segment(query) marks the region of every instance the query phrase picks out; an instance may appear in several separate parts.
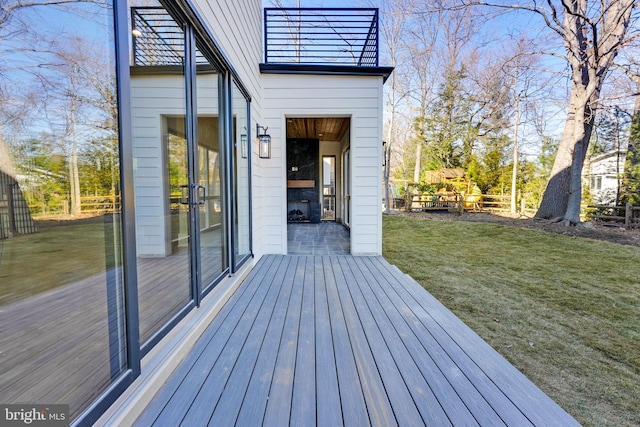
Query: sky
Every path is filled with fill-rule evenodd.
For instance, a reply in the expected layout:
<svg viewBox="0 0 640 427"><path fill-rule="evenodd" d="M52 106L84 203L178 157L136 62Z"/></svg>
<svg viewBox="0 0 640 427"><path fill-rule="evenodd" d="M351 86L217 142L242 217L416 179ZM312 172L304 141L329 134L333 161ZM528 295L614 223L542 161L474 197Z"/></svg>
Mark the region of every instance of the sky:
<svg viewBox="0 0 640 427"><path fill-rule="evenodd" d="M486 45L481 47L482 51L491 53L493 49L498 49L510 36L512 40L523 34L529 38L538 40L548 37L543 48L556 55L564 55L564 49L562 41L544 25L543 21L538 15L524 11L517 13L512 11L492 21L478 30L484 32L483 40L487 41ZM545 122L545 135L560 138L566 119L566 114L564 104L568 94L567 78L565 73L569 70L566 61L552 55L543 55L538 67L546 71L553 70L557 73L552 83L542 89L538 103L548 112ZM264 7L376 7L381 9L392 0L263 0ZM521 139L532 139L531 150L525 148L525 156L536 156L539 152L539 144L540 138L531 123L523 123L519 130ZM382 37L380 50L381 54L381 65L384 65L385 41ZM384 22L385 17L383 13L380 18ZM621 100L619 104L624 106L625 101Z"/></svg>

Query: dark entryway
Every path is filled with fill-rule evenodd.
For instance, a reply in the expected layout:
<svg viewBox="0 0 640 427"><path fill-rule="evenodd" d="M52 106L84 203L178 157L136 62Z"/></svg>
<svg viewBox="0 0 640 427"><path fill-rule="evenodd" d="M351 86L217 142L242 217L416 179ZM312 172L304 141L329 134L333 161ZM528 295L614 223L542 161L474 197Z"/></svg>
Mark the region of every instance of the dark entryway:
<svg viewBox="0 0 640 427"><path fill-rule="evenodd" d="M321 216L319 198L320 184L319 179L319 139L294 139L287 141L287 219L289 223L294 222L317 223L321 222Z"/></svg>

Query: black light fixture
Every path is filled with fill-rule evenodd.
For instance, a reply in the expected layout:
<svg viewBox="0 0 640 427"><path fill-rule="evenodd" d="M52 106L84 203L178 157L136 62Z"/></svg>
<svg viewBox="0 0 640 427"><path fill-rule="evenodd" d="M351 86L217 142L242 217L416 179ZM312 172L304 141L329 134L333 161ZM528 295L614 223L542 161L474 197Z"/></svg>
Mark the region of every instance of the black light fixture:
<svg viewBox="0 0 640 427"><path fill-rule="evenodd" d="M241 157L246 159L248 154L247 139L247 135L245 134L241 134Z"/></svg>
<svg viewBox="0 0 640 427"><path fill-rule="evenodd" d="M271 158L271 136L267 134L268 127L264 127L256 123L256 134L258 139L259 147L259 158Z"/></svg>
<svg viewBox="0 0 640 427"><path fill-rule="evenodd" d="M382 141L383 151L383 159L382 166L385 167L386 167L387 149L386 145L387 143L386 141Z"/></svg>

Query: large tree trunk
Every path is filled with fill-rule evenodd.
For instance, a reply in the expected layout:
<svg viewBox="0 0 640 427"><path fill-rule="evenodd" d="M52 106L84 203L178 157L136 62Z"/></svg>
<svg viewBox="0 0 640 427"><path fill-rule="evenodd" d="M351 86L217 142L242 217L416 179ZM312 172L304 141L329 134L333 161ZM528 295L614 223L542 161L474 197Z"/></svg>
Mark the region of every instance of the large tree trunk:
<svg viewBox="0 0 640 427"><path fill-rule="evenodd" d="M559 25L556 30L563 35L569 63L571 67L571 90L567 121L548 185L536 217L541 218L563 220L570 225L579 223L581 192L581 173L591 134L594 118L592 112L599 98L602 85L611 64L622 45L621 41L625 38L635 0L617 0L606 7L604 2L601 8L589 7L588 0L573 0L569 2L563 2L564 12L562 24L553 16L554 22ZM587 16L592 11L597 15L594 19ZM551 2L547 3L553 7Z"/></svg>
<svg viewBox="0 0 640 427"><path fill-rule="evenodd" d="M582 171L592 132L595 118L591 105L599 99L600 91L596 90L590 97L590 100L586 102L585 108L578 110L574 121L575 127L574 139L576 140L571 171L571 184L566 211L564 217L565 224L570 225L575 225L580 223L580 217L582 194Z"/></svg>
<svg viewBox="0 0 640 427"><path fill-rule="evenodd" d="M420 176L422 165L422 140L418 139L416 142L416 160L414 170L414 182L419 184L420 180Z"/></svg>
<svg viewBox="0 0 640 427"><path fill-rule="evenodd" d="M574 142L574 138L575 106L573 101L569 106L563 134L561 139L551 172L540 206L537 211L535 218L541 219L562 220L566 211L571 182L571 168L573 156Z"/></svg>

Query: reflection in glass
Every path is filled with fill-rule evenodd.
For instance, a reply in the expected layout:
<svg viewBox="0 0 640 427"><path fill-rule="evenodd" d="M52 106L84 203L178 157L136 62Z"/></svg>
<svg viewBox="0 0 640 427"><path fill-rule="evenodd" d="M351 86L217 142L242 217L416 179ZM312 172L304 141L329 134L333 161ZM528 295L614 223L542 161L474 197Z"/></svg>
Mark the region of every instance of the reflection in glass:
<svg viewBox="0 0 640 427"><path fill-rule="evenodd" d="M133 8L134 26L139 31L133 37L133 57L135 61L131 68L131 91L134 167L134 179L140 331L141 342L145 343L185 306L191 301L190 207L191 199L189 186L187 132L186 120L185 39L183 28L161 7L146 7L138 9ZM139 52L147 52L144 56Z"/></svg>
<svg viewBox="0 0 640 427"><path fill-rule="evenodd" d="M197 99L198 165L197 177L199 189L200 245L201 287L206 290L222 273L227 268L226 253L226 240L223 214L222 179L221 161L222 157L220 139L219 114L219 75L211 64L198 53L198 61L196 85Z"/></svg>
<svg viewBox="0 0 640 427"><path fill-rule="evenodd" d="M250 253L250 217L249 158L243 151L246 141L248 125L248 103L244 96L235 83L232 86L233 132L232 132L234 151L233 155L234 165L234 182L235 186L234 211L235 230L234 243L234 257L237 263Z"/></svg>
<svg viewBox="0 0 640 427"><path fill-rule="evenodd" d="M3 404L19 402L60 403L70 404L71 417L75 418L126 369L125 330L121 249L119 148L112 5L110 1L57 4L9 1L4 2L0 30L0 244L0 400Z"/></svg>

